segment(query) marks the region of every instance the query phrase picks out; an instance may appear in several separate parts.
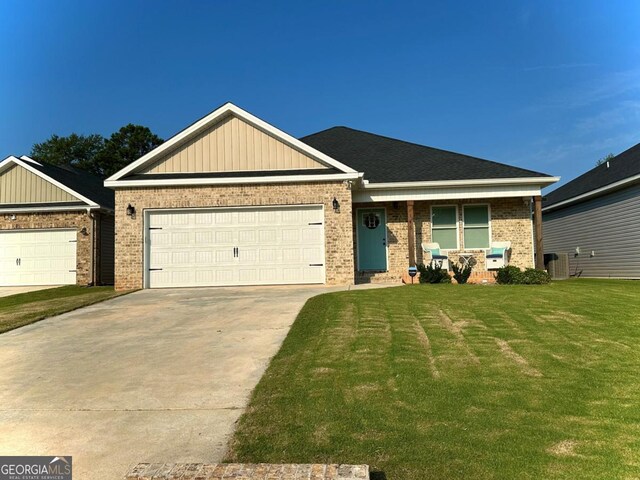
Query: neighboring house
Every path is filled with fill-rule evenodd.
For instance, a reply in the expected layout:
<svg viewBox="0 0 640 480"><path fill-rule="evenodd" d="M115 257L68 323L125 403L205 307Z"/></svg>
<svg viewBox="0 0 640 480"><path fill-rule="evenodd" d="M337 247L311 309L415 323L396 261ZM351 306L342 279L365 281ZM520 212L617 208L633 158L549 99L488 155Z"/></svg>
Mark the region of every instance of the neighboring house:
<svg viewBox="0 0 640 480"><path fill-rule="evenodd" d="M0 162L0 286L77 284L81 285L112 284L114 275L114 195L112 191L104 187L101 179L86 172L69 167L64 168L38 162L25 156L18 158L11 156Z"/></svg>
<svg viewBox="0 0 640 480"><path fill-rule="evenodd" d="M633 278L640 278L640 143L548 194L543 203L543 215L545 254L569 254L569 272L571 276Z"/></svg>
<svg viewBox="0 0 640 480"><path fill-rule="evenodd" d="M412 263L424 261L420 244L434 240L456 261L460 252L474 253L478 261L477 270L485 270L484 260L491 241L512 241L512 264L527 268L534 265L531 207L532 196L540 202L540 188L558 181L555 177L494 162L396 140L339 126L298 140L228 102L106 180L105 185L116 190L116 287L120 289L193 286L323 283L332 285L374 281L399 281Z"/></svg>

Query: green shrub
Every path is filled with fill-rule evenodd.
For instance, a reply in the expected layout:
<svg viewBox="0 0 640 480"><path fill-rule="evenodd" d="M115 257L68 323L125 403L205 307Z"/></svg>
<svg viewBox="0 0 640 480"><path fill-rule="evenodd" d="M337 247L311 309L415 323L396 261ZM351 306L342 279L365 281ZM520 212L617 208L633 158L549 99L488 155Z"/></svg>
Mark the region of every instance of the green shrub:
<svg viewBox="0 0 640 480"><path fill-rule="evenodd" d="M499 284L511 284L518 283L514 280L520 275L521 271L518 267L508 265L498 269L496 275L496 282Z"/></svg>
<svg viewBox="0 0 640 480"><path fill-rule="evenodd" d="M427 265L421 264L417 265L417 268L420 273L420 277L419 279L420 283L430 283L434 284L441 283L450 283L451 279L447 271L441 268L441 263L437 262L431 262Z"/></svg>
<svg viewBox="0 0 640 480"><path fill-rule="evenodd" d="M519 274L518 278L519 282L517 283L524 284L534 285L546 284L550 283L551 279L549 273L543 270L539 270L534 268L529 268Z"/></svg>
<svg viewBox="0 0 640 480"><path fill-rule="evenodd" d="M453 277L457 282L459 284L463 284L467 283L469 277L472 271L472 266L468 264L464 266L459 265L452 262L451 268L454 273Z"/></svg>
<svg viewBox="0 0 640 480"><path fill-rule="evenodd" d="M522 271L518 268L514 266L506 266L499 269L496 274L496 282L500 284L526 284L530 285L539 284L549 284L551 279L549 274L545 271L532 268L529 268L524 271Z"/></svg>

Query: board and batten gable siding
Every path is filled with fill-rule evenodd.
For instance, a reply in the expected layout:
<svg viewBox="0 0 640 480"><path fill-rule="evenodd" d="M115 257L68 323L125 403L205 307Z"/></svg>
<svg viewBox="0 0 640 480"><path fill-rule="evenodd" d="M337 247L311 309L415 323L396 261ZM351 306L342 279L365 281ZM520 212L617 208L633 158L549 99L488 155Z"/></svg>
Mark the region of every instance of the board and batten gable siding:
<svg viewBox="0 0 640 480"><path fill-rule="evenodd" d="M244 171L319 169L328 168L322 164L261 130L234 116L229 116L170 152L140 172L153 174L170 173L192 173Z"/></svg>
<svg viewBox="0 0 640 480"><path fill-rule="evenodd" d="M0 174L0 204L19 204L40 203L67 202L78 201L78 199L62 189L38 176L19 165L15 165Z"/></svg>
<svg viewBox="0 0 640 480"><path fill-rule="evenodd" d="M545 253L569 253L570 275L580 274L585 277L640 278L640 184L627 188L555 211L543 213L543 230ZM575 255L576 247L580 247L580 254ZM592 251L596 254L591 256Z"/></svg>

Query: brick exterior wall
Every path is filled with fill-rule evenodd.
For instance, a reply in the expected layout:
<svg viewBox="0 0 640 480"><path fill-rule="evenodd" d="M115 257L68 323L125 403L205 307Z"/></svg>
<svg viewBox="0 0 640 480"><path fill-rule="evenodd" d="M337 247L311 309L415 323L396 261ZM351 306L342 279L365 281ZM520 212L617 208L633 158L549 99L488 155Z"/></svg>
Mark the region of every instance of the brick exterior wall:
<svg viewBox="0 0 640 480"><path fill-rule="evenodd" d="M485 250L464 250L462 206L468 204L489 204L491 217L491 241L512 241L512 253L510 264L523 268L533 267L533 251L532 222L530 208L523 198L498 198L494 199L456 200L452 201L415 201L414 207L416 258L417 263L422 263L429 258L428 254L424 259L421 244L431 242L431 217L430 213L432 205L458 205L459 241L460 250L448 252L450 260L457 262L460 252L473 253L479 263L474 267L474 271L485 271ZM392 201L379 203L354 203L354 222L353 241L356 246L356 228L355 213L357 208L386 208L387 218L388 272L356 272L356 283L399 281L409 266L407 216L406 202L397 202L397 209ZM354 250L354 261L357 266L357 252Z"/></svg>
<svg viewBox="0 0 640 480"><path fill-rule="evenodd" d="M86 212L79 211L71 212L29 213L25 213L7 214L0 216L0 230L25 229L77 229L77 252L76 279L78 285L87 285L91 283L91 250L93 245L91 231L92 233L92 221ZM79 233L84 226L88 234ZM10 219L15 214L15 220Z"/></svg>
<svg viewBox="0 0 640 480"><path fill-rule="evenodd" d="M332 182L288 184L239 185L142 188L120 188L116 190L115 285L117 290L143 288L144 269L144 213L145 209L288 205L309 204L323 204L325 213L325 227L326 281L328 285L339 285L350 284L354 282L352 207L351 191L341 182ZM126 216L126 208L130 204L136 208L136 214L133 218ZM339 213L334 212L332 204L334 197L340 202L340 209Z"/></svg>

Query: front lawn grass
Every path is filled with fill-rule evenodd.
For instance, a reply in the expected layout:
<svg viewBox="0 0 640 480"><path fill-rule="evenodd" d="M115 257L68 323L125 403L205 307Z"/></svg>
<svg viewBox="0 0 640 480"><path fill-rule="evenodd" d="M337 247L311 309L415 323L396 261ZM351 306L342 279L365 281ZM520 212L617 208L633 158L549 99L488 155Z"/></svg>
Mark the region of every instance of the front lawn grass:
<svg viewBox="0 0 640 480"><path fill-rule="evenodd" d="M65 286L55 288L23 293L4 297L0 297L0 333L5 332L56 315L122 295L129 292L116 292L113 287L94 287Z"/></svg>
<svg viewBox="0 0 640 480"><path fill-rule="evenodd" d="M309 300L299 315L283 345L254 392L247 412L241 417L226 460L241 462L306 463L366 463L379 473L371 477L392 480L449 479L628 479L640 477L640 282L606 280L573 280L542 286L421 285L325 294Z"/></svg>

